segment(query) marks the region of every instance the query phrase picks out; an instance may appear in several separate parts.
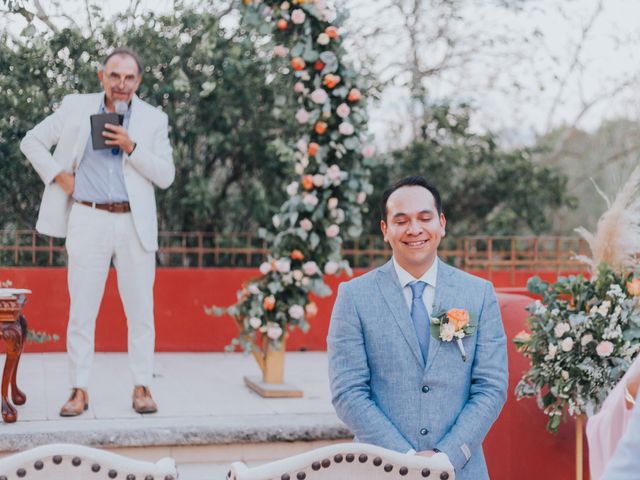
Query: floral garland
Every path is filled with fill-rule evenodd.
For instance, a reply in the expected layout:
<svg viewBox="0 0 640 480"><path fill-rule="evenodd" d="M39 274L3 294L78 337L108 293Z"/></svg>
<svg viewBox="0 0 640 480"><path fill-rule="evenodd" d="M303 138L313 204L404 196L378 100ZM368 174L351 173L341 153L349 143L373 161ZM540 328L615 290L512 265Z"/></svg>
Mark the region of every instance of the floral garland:
<svg viewBox="0 0 640 480"><path fill-rule="evenodd" d="M518 350L531 360L531 367L522 377L516 388L517 397L536 397L540 407L549 418L547 429L556 433L566 406L570 415L593 414L626 371L640 350L640 275L632 273L617 273L603 262L594 281L580 276L560 277L556 283L549 284L534 276L528 283L529 290L542 297L542 301L537 300L528 307L530 332L523 331L513 338Z"/></svg>
<svg viewBox="0 0 640 480"><path fill-rule="evenodd" d="M237 345L246 351L256 351L258 338L266 339L275 349L280 347L288 329L297 327L306 332L309 327L308 320L317 314L317 305L309 299L310 292L321 297L332 292L323 280L323 275L336 275L343 271L351 273L348 262L341 257L342 236L356 238L362 234L362 215L366 198L373 188L368 181L368 159L373 156L373 148L361 142L367 118L364 100L357 86L355 72L340 61L344 53L339 30L333 20L335 15L322 0L267 1L255 2L244 0L246 7L244 21L262 33L269 33L275 44L273 51L274 60L287 59L289 66L280 70L290 76L296 106L290 109L301 129L292 143L282 148L281 158L292 163L296 178L286 188L288 198L272 220L272 226L260 229L260 235L270 243L270 251L266 260L260 267L261 276L246 283L238 293L238 303L225 309L216 307L207 310L214 315L230 314L235 317L240 332L227 349L233 350Z"/></svg>

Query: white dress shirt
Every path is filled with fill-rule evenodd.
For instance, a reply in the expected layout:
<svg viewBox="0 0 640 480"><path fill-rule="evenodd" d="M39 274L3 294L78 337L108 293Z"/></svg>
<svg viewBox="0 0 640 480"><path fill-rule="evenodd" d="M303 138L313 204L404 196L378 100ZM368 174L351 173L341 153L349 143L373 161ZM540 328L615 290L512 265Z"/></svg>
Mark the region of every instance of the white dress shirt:
<svg viewBox="0 0 640 480"><path fill-rule="evenodd" d="M409 284L416 281L422 281L428 284L423 292L423 301L430 316L433 314L433 304L435 296L435 291L437 279L438 267L438 259L436 258L431 266L420 278L416 278L400 266L394 256L392 259L395 270L401 285L403 288L403 294L410 311L413 299L412 291Z"/></svg>

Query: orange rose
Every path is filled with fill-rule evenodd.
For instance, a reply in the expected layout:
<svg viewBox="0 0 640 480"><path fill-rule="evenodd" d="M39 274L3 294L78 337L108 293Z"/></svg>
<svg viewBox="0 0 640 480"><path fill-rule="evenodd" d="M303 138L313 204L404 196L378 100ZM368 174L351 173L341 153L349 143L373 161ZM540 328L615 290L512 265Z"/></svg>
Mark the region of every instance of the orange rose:
<svg viewBox="0 0 640 480"><path fill-rule="evenodd" d="M360 100L361 98L361 93L358 89L354 88L350 90L350 91L347 98L349 102L356 102Z"/></svg>
<svg viewBox="0 0 640 480"><path fill-rule="evenodd" d="M339 36L337 28L334 26L330 26L325 29L325 33L332 39L336 39Z"/></svg>
<svg viewBox="0 0 640 480"><path fill-rule="evenodd" d="M315 125L315 132L319 135L323 135L326 131L328 126L326 122L320 121L318 121Z"/></svg>
<svg viewBox="0 0 640 480"><path fill-rule="evenodd" d="M341 80L339 76L331 74L327 74L324 78L323 82L325 86L330 89L334 88L340 81Z"/></svg>
<svg viewBox="0 0 640 480"><path fill-rule="evenodd" d="M305 307L305 311L308 318L312 318L316 316L318 312L318 308L315 302L309 302Z"/></svg>
<svg viewBox="0 0 640 480"><path fill-rule="evenodd" d="M296 249L292 251L290 257L293 260L302 260L304 259L304 255L300 250Z"/></svg>
<svg viewBox="0 0 640 480"><path fill-rule="evenodd" d="M305 62L303 58L299 57L293 57L291 61L291 65L294 70L299 71L305 68Z"/></svg>
<svg viewBox="0 0 640 480"><path fill-rule="evenodd" d="M304 177L303 175L302 183L303 187L305 190L309 190L313 189L313 177L310 175L305 175Z"/></svg>
<svg viewBox="0 0 640 480"><path fill-rule="evenodd" d="M274 309L276 301L274 296L270 294L270 296L264 298L263 305L263 307L266 311L270 311Z"/></svg>
<svg viewBox="0 0 640 480"><path fill-rule="evenodd" d="M325 65L322 61L318 60L314 63L314 70L319 71L321 71L325 66Z"/></svg>
<svg viewBox="0 0 640 480"><path fill-rule="evenodd" d="M450 309L447 313L447 317L450 323L454 326L456 331L461 330L469 324L469 314L466 310L462 309Z"/></svg>
<svg viewBox="0 0 640 480"><path fill-rule="evenodd" d="M639 296L640 294L640 278L635 278L631 281L626 283L628 293L632 296Z"/></svg>
<svg viewBox="0 0 640 480"><path fill-rule="evenodd" d="M315 157L319 149L319 144L314 142L310 142L308 146L308 155L312 157Z"/></svg>
<svg viewBox="0 0 640 480"><path fill-rule="evenodd" d="M288 22L284 19L280 19L277 23L277 28L280 30L286 30L288 26Z"/></svg>

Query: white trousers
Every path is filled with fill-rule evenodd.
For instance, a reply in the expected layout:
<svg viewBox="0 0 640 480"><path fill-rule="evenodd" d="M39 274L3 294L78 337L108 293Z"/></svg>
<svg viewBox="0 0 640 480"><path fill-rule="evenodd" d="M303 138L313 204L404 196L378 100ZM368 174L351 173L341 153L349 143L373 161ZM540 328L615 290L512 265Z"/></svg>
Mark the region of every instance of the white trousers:
<svg viewBox="0 0 640 480"><path fill-rule="evenodd" d="M68 285L70 296L70 309L67 333L67 349L70 362L71 383L73 387L87 388L94 354L95 340L95 322L104 291L104 287L112 259L117 272L117 283L127 320L129 362L134 384L149 386L152 378L155 335L153 308L153 288L155 273L155 252L146 251L142 246L136 232L131 213L112 213L75 203L70 213L66 245L68 256Z"/></svg>

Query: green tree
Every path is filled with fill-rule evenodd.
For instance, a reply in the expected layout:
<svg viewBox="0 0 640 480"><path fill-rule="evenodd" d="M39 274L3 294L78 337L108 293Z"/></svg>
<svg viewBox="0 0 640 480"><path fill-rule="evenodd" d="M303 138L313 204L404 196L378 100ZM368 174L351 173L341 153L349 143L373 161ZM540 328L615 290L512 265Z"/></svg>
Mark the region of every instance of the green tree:
<svg viewBox="0 0 640 480"><path fill-rule="evenodd" d="M0 208L2 227L30 228L34 225L42 188L36 174L19 150L19 141L30 128L53 111L64 95L74 92L92 92L100 89L95 73L103 56L114 45L127 45L137 49L146 65L139 97L162 108L170 117L170 133L177 171L175 184L167 191L158 192L160 228L164 230L247 231L267 223L285 198L284 186L290 178L290 169L277 154L295 120L280 109L291 89L273 69L283 67L273 61L254 32L244 28L222 29L218 15L182 9L167 17L146 13L137 20L135 28L120 33L113 27L124 22L102 20L94 26L94 34L87 39L77 27L40 35L32 29L24 32L24 42L17 43L5 34L0 39L0 107L5 113L0 120L1 143L0 188L3 192L16 192L15 197L4 196Z"/></svg>
<svg viewBox="0 0 640 480"><path fill-rule="evenodd" d="M377 213L382 193L388 185L405 176L418 174L424 176L437 186L441 192L444 211L448 221L447 229L450 235L457 236L483 234L495 235L538 234L547 232L551 225L550 210L563 206L573 207L575 200L566 194L567 178L556 170L534 162L529 149L505 150L500 148L491 134L479 135L469 131L469 109L464 106L439 105L431 107L431 118L423 127L421 137L404 148L395 151L373 168L374 195L370 199L370 208ZM371 226L373 233L379 232L376 220Z"/></svg>

